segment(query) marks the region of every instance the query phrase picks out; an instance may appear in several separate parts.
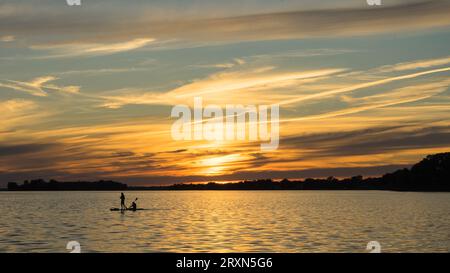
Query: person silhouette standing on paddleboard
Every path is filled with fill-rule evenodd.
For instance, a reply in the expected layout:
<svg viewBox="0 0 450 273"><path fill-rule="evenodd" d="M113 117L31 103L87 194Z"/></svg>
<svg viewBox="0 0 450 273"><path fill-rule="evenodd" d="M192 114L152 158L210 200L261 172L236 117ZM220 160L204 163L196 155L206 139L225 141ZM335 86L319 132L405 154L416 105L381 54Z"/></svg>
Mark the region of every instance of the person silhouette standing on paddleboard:
<svg viewBox="0 0 450 273"><path fill-rule="evenodd" d="M121 207L120 205L121 210L123 210L127 209L127 208L125 204L125 196L123 192L122 192L120 197L121 203Z"/></svg>

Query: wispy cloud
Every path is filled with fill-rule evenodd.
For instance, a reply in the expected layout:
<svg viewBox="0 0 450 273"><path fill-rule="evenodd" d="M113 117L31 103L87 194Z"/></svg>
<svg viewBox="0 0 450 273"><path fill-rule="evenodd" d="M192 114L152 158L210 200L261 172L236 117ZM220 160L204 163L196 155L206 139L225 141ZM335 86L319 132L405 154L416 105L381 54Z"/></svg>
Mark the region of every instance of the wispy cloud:
<svg viewBox="0 0 450 273"><path fill-rule="evenodd" d="M0 101L1 109L3 109L7 115L18 113L24 110L30 110L34 109L35 106L34 102L28 100L18 99L11 99L13 100Z"/></svg>
<svg viewBox="0 0 450 273"><path fill-rule="evenodd" d="M77 75L92 75L94 76L100 74L105 74L124 73L139 72L148 70L148 68L140 67L125 67L123 68L106 68L92 69L76 70L72 70L62 71L51 73L54 75L68 76Z"/></svg>
<svg viewBox="0 0 450 273"><path fill-rule="evenodd" d="M108 55L137 49L145 46L149 44L154 41L154 39L146 38L140 38L124 42L114 43L91 43L70 44L54 45L35 45L31 46L31 49L48 51L52 54L43 56L37 58L51 58L70 57L81 56L104 55Z"/></svg>
<svg viewBox="0 0 450 273"><path fill-rule="evenodd" d="M243 59L241 58L236 58L231 62L222 63L210 64L198 64L192 65L189 67L202 68L223 68L225 69L232 68L238 65L243 65L247 62Z"/></svg>
<svg viewBox="0 0 450 273"><path fill-rule="evenodd" d="M315 94L307 95L292 99L279 102L280 105L287 105L304 101L309 100L317 99L341 94L354 91L361 89L378 86L381 85L397 81L411 79L416 78L422 76L450 71L450 67L446 67L444 68L436 69L415 73L398 76L390 77L379 80L357 84L349 86L334 90L331 90Z"/></svg>
<svg viewBox="0 0 450 273"><path fill-rule="evenodd" d="M281 59L304 58L312 57L327 56L332 56L336 55L354 53L358 50L346 49L340 49L322 48L317 49L299 50L292 50L281 52L270 54L264 54L254 55L247 58L254 60L265 60L272 61L275 59Z"/></svg>
<svg viewBox="0 0 450 273"><path fill-rule="evenodd" d="M409 29L414 30L446 26L450 25L450 1L425 0L417 2L402 2L396 5L388 5L376 8L358 7L300 10L288 12L261 12L250 15L207 16L192 17L179 15L170 17L182 19L162 19L157 16L152 16L152 9L134 10L128 14L126 10L119 9L122 14L112 14L115 10L107 9L97 9L84 13L74 13L61 10L56 11L42 9L31 16L24 16L20 9L13 9L5 16L1 17L0 32L5 32L18 37L26 36L30 43L36 43L40 36L50 32L52 36L49 44L67 44L76 43L89 44L100 39L106 43L116 43L122 41L138 39L144 37L151 37L160 41L170 40L204 42L227 42L284 39L295 39L313 37L359 35L369 35ZM98 45L92 47L86 46L83 53L117 52L116 46ZM72 33L71 37L65 36L68 32ZM127 18L122 20L116 18Z"/></svg>
<svg viewBox="0 0 450 273"><path fill-rule="evenodd" d="M149 92L144 90L126 89L122 89L111 92L108 92L113 94L103 94L97 98L102 101L98 106L113 109L117 109L127 105L137 105L160 104L168 104L168 102L165 98L164 94L162 94L155 92Z"/></svg>
<svg viewBox="0 0 450 273"><path fill-rule="evenodd" d="M28 93L29 94L35 96L43 97L48 96L48 90L74 94L79 92L80 88L79 86L60 86L53 84L48 83L59 79L53 76L42 76L44 77L39 77L32 80L28 82L21 81L7 80L0 81L0 87L2 87L19 91Z"/></svg>
<svg viewBox="0 0 450 273"><path fill-rule="evenodd" d="M449 67L435 69L414 73L382 78L382 79L360 83L349 82L334 90L332 84L328 89L321 87L324 91L308 93L308 88L315 90L314 82L345 74L346 69L341 68L312 71L286 72L278 72L272 67L263 67L251 70L246 69L236 71L215 73L206 78L198 80L166 92L150 92L143 90L136 90L130 89L120 90L98 97L103 101L100 106L110 108L120 108L125 105L132 104L158 104L163 105L192 104L194 97L201 96L209 103L221 105L225 101L229 103L248 104L277 104L287 107L303 102L323 99L342 94L344 100L351 100L344 94L388 84L394 82L412 79L438 73L442 73L450 71ZM416 90L425 91L434 88L446 88L439 83L432 85L419 86L413 90L408 89L404 92L377 95L365 99L373 102L378 101L376 105L368 105L356 107L335 113L321 115L317 117L323 118L354 113L380 107L415 101L429 97L427 93L417 94ZM398 98L393 102L379 102L380 98ZM312 83L312 86L301 86L306 83ZM303 88L303 95L296 95ZM285 87L289 91L285 93L281 92ZM351 73L348 78L352 79Z"/></svg>
<svg viewBox="0 0 450 273"><path fill-rule="evenodd" d="M0 131L4 131L13 130L18 127L28 125L33 122L48 115L46 111L37 112L38 106L36 103L30 100L18 99L9 99L11 100L0 101L0 109L2 109L2 121L0 124ZM2 139L0 136L0 142Z"/></svg>
<svg viewBox="0 0 450 273"><path fill-rule="evenodd" d="M292 95L273 92L273 88L285 88L289 86L298 86L305 82L317 80L345 71L345 69L333 69L335 68L307 71L285 72L274 71L274 67L261 67L256 69L246 69L235 71L215 73L207 78L197 80L166 92L151 92L140 90L131 90L127 89L110 92L111 93L117 93L113 95L104 94L99 98L105 100L100 106L111 108L119 108L128 104L158 104L163 105L192 104L194 96L202 96L209 103L217 104L221 105L223 102L240 104L248 102L252 104L259 103L269 103L275 100L285 99Z"/></svg>
<svg viewBox="0 0 450 273"><path fill-rule="evenodd" d="M450 83L449 79L435 83L428 83L419 85L403 87L393 91L386 93L369 96L358 98L352 98L348 96L341 96L342 100L348 103L351 106L341 110L315 115L280 120L280 122L296 122L309 120L330 119L341 116L355 114L366 111L381 108L415 102L430 98L442 92L446 91Z"/></svg>
<svg viewBox="0 0 450 273"><path fill-rule="evenodd" d="M392 65L387 65L379 68L378 71L386 73L389 72L412 70L424 68L428 68L438 66L448 65L450 62L450 57L444 57L442 58L430 59L414 61L412 62L405 62Z"/></svg>
<svg viewBox="0 0 450 273"><path fill-rule="evenodd" d="M194 83L182 86L167 93L167 97L182 98L192 98L196 96L201 96L246 89L253 88L259 86L275 85L284 82L289 82L306 79L315 78L332 75L345 70L346 69L328 69L308 71L290 72L283 73L277 72L272 72L273 67L264 67L253 70L234 72L227 72L213 75L207 79L194 82Z"/></svg>
<svg viewBox="0 0 450 273"><path fill-rule="evenodd" d="M6 35L8 36L0 36L0 42L11 42L15 41L15 37L11 35Z"/></svg>

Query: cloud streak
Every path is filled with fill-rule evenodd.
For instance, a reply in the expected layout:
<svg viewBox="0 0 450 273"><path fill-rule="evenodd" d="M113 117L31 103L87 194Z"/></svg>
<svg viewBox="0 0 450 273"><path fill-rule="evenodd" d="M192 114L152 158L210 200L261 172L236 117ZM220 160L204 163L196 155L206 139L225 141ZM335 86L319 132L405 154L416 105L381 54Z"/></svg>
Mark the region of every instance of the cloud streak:
<svg viewBox="0 0 450 273"><path fill-rule="evenodd" d="M285 72L274 71L274 67L269 66L255 69L248 69L226 72L220 72L203 79L199 79L163 93L157 92L135 91L126 89L120 90L118 95L102 95L99 99L105 100L100 106L115 109L131 104L159 104L161 105L192 104L195 96L202 96L208 103L221 105L225 101L228 103L244 103L246 102L270 104L275 99L282 99L289 95L278 94L273 92L273 88L284 88L301 85L304 82L314 81L337 74L346 70L342 68L335 68L307 71Z"/></svg>
<svg viewBox="0 0 450 273"><path fill-rule="evenodd" d="M8 36L1 36L0 38L0 42L11 42L15 41L15 37L11 35L6 35Z"/></svg>
<svg viewBox="0 0 450 273"><path fill-rule="evenodd" d="M154 39L146 38L141 38L123 42L106 44L96 43L88 44L90 43L82 44L52 45L39 45L31 46L31 49L47 51L51 53L50 55L42 56L36 58L40 59L69 57L82 56L107 55L114 54L124 52L141 48L149 44L154 41Z"/></svg>
<svg viewBox="0 0 450 273"><path fill-rule="evenodd" d="M448 65L450 62L450 57L445 57L443 58L431 59L409 62L399 63L394 65L390 65L384 66L378 69L379 72L387 73L392 72L403 71L408 70L412 70L424 68L428 68L436 66Z"/></svg>
<svg viewBox="0 0 450 273"><path fill-rule="evenodd" d="M289 39L330 36L367 35L403 30L416 30L450 25L450 1L429 0L374 8L363 7L308 10L302 10L287 12L266 13L216 18L191 18L184 16L174 16L170 19L154 19L149 9L138 10L130 13L111 15L112 10L93 9L94 11L74 13L61 10L56 12L41 10L37 13L26 16L19 16L21 12L19 7L0 17L0 33L8 33L17 37L25 38L33 44L37 45L42 42L39 36L51 33L53 37L48 37L50 44L72 44L77 43L83 45L82 53L116 52L118 43L148 37L159 41L178 40L204 42L223 42ZM115 44L114 49L107 45L87 46L99 40ZM71 33L71 37L67 37L66 33Z"/></svg>
<svg viewBox="0 0 450 273"><path fill-rule="evenodd" d="M287 105L301 102L303 101L317 99L341 94L354 91L361 89L378 86L381 85L397 81L411 79L423 76L432 74L445 72L450 71L450 67L436 69L415 73L398 76L391 77L379 80L357 84L339 89L331 90L315 94L308 95L288 100L283 101L278 104L283 105Z"/></svg>
<svg viewBox="0 0 450 273"><path fill-rule="evenodd" d="M59 79L53 76L42 76L44 77L39 77L32 80L28 82L24 81L4 80L0 82L0 87L11 89L27 93L31 95L40 97L44 97L48 96L48 90L74 94L79 92L80 88L79 86L60 86L53 84L48 83Z"/></svg>

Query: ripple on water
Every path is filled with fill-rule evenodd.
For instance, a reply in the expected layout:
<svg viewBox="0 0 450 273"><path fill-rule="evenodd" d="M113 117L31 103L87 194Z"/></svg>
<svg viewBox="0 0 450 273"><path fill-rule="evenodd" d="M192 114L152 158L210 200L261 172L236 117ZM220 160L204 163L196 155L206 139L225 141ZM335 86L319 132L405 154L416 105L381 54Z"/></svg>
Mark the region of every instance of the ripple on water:
<svg viewBox="0 0 450 273"><path fill-rule="evenodd" d="M0 192L0 197L5 205L0 208L2 219L0 226L0 252L66 252L66 243L71 240L80 241L83 252L364 252L367 242L375 240L380 242L384 252L448 252L450 243L450 193L418 193L346 191L198 191L176 192L133 192L125 193L130 198L138 197L140 206L150 210L122 213L109 211L109 207L117 207L117 192Z"/></svg>

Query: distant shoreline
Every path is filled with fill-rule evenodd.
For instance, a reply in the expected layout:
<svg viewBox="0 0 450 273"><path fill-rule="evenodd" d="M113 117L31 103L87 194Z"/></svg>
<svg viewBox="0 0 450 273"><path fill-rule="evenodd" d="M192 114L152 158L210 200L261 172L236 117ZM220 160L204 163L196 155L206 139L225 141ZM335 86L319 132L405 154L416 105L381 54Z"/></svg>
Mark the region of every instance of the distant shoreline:
<svg viewBox="0 0 450 273"><path fill-rule="evenodd" d="M450 153L439 153L441 154L430 155L409 169L403 169L374 178L363 178L361 175L343 179L338 179L334 177L329 177L325 179L309 178L302 180L296 180L292 181L285 179L278 182L271 179L266 179L227 183L221 183L211 182L203 184L176 184L168 186L129 186L123 183L112 181L104 181L104 180L92 182L85 181L67 182L61 182L54 180L46 181L42 179L27 181L20 185L15 182L10 182L7 189L0 189L0 191L111 191L177 191L196 190L200 191L211 190L251 190L255 191L274 190L331 190L335 191L344 190L378 190L420 192L450 192Z"/></svg>
<svg viewBox="0 0 450 273"><path fill-rule="evenodd" d="M449 189L440 190L402 189L161 189L152 187L138 188L134 188L132 187L125 190L108 190L102 189L86 190L82 189L74 190L63 190L65 189L57 190L9 190L6 188L1 188L0 192L123 192L144 191L167 192L172 192L205 191L250 191L254 192L259 191L259 192L270 191L334 191L358 191L362 192L375 191L407 192L439 193L445 193L450 192Z"/></svg>

